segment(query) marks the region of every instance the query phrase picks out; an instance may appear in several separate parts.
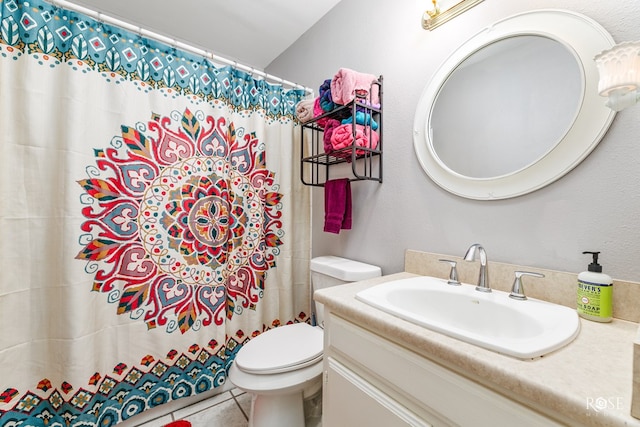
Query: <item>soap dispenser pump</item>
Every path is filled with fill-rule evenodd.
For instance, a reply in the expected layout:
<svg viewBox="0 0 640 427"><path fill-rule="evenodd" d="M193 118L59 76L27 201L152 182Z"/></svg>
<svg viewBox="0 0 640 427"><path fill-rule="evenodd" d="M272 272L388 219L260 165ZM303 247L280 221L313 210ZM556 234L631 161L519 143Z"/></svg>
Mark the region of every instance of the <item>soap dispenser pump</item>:
<svg viewBox="0 0 640 427"><path fill-rule="evenodd" d="M592 261L588 266L587 271L581 272L578 276L577 301L577 311L580 316L586 319L601 322L610 322L612 319L612 301L613 285L611 277L602 272L602 267L598 262L598 256L600 252L596 252L584 251L583 254L592 254Z"/></svg>

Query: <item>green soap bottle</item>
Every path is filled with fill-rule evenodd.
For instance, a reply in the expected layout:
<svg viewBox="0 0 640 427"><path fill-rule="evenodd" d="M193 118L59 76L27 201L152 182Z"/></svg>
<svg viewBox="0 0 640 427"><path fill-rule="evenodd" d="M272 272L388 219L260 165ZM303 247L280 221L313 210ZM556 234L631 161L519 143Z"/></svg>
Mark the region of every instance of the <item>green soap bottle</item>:
<svg viewBox="0 0 640 427"><path fill-rule="evenodd" d="M600 252L592 252L586 251L582 254L591 254L594 260L588 266L588 271L581 272L578 276L577 301L577 311L580 316L586 319L599 322L610 322L612 318L613 283L611 277L602 273L602 267L598 262L598 256Z"/></svg>

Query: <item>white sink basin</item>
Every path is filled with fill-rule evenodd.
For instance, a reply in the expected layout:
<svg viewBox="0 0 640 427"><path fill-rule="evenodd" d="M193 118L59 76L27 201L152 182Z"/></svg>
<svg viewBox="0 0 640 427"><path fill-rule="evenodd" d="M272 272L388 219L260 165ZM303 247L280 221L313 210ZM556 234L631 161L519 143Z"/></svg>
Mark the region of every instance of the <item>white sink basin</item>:
<svg viewBox="0 0 640 427"><path fill-rule="evenodd" d="M567 307L530 298L522 301L509 298L508 293L494 290L490 293L477 292L474 285L451 286L444 280L427 276L411 278L387 282L356 293L356 299L390 314L424 327L481 347L522 359L536 358L560 348L571 342L579 334L580 324L576 311Z"/></svg>

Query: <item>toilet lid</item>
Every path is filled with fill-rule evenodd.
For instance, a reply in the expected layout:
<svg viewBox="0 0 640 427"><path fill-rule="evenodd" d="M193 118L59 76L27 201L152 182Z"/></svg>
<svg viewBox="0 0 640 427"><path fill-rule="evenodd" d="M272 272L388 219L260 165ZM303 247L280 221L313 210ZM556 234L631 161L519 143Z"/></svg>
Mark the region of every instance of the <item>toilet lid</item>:
<svg viewBox="0 0 640 427"><path fill-rule="evenodd" d="M322 329L303 323L297 323L271 329L252 339L239 350L235 359L236 366L244 372L256 374L271 374L285 372L301 368L317 362L321 359L323 350L323 334Z"/></svg>

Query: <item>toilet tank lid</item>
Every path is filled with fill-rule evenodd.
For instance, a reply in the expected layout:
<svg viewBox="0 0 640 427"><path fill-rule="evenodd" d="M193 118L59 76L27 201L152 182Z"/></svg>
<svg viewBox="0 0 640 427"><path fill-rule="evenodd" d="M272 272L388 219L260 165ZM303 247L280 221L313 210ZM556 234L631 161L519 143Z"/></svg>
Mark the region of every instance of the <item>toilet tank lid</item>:
<svg viewBox="0 0 640 427"><path fill-rule="evenodd" d="M319 256L311 259L310 266L311 271L323 274L345 281L350 282L369 279L380 276L382 272L380 267L348 259L335 256Z"/></svg>

